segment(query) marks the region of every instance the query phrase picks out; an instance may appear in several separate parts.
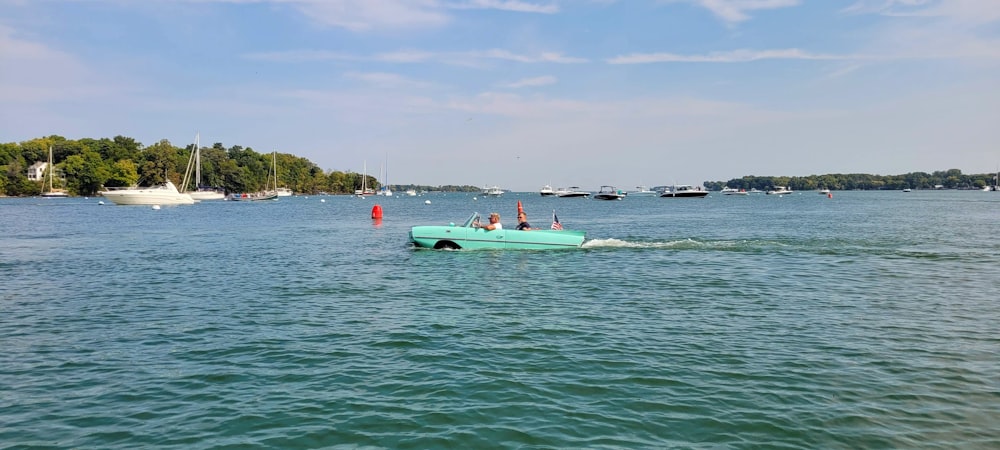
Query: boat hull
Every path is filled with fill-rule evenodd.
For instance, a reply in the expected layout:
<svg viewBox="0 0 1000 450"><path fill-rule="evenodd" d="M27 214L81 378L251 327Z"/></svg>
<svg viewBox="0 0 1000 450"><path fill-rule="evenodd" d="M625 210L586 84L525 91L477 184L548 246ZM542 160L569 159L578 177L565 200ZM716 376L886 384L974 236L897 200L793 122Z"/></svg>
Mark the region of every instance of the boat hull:
<svg viewBox="0 0 1000 450"><path fill-rule="evenodd" d="M485 230L481 228L476 228L460 226L416 226L411 229L409 236L410 240L416 247L435 249L466 249L470 250L487 249L549 250L556 249L572 249L581 247L585 238L585 232L573 230L532 230L528 231L506 230Z"/></svg>
<svg viewBox="0 0 1000 450"><path fill-rule="evenodd" d="M193 199L197 201L202 201L223 200L227 197L224 192L214 191L193 191L187 193Z"/></svg>
<svg viewBox="0 0 1000 450"><path fill-rule="evenodd" d="M709 192L703 191L699 192L665 192L660 195L660 197L673 198L702 198L707 196Z"/></svg>

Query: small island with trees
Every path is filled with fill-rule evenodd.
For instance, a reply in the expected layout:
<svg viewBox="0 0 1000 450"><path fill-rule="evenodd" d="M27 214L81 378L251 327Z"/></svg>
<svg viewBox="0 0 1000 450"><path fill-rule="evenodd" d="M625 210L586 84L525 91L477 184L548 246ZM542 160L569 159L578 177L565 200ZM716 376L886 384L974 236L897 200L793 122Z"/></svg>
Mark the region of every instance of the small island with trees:
<svg viewBox="0 0 1000 450"><path fill-rule="evenodd" d="M56 135L15 143L0 143L0 196L37 196L42 194L44 177L29 178L29 167L47 160L51 148L55 169L54 185L78 196L92 196L107 187L161 184L168 179L179 184L194 148L194 143L178 148L165 139L147 146L129 137L69 139ZM900 175L834 174L802 176L747 176L726 181L707 181L702 184L710 191L724 188L767 190L775 186L786 186L795 191L818 190L980 189L997 184L996 175L990 173L973 175L963 174L958 168L930 173L916 172ZM259 153L250 148L237 145L227 148L220 142L201 149L202 184L223 188L227 193L260 191L264 188L272 157L271 152ZM379 181L370 175L332 170L327 172L307 159L290 154L276 153L278 176L283 186L301 194L352 194L364 185L379 189ZM481 188L474 186L427 186L398 184L388 186L393 190L441 191L448 192L479 192Z"/></svg>

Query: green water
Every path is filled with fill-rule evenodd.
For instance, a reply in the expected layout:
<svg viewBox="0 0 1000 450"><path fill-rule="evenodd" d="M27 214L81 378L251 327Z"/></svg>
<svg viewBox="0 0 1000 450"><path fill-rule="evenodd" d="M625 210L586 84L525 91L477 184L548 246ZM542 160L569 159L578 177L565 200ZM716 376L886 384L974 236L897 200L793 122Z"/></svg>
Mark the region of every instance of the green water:
<svg viewBox="0 0 1000 450"><path fill-rule="evenodd" d="M0 448L800 448L999 448L1000 424L1000 194L983 192L835 192L832 199L812 193L695 199L628 198L615 202L508 194L499 199L460 194L386 198L294 197L271 203L220 202L160 209L98 205L98 199L0 199ZM535 226L547 225L554 209L566 228L587 230L588 241L580 251L431 251L410 249L405 240L410 226L461 221L473 211L499 211L510 228L519 198ZM386 215L377 225L368 216L377 201Z"/></svg>

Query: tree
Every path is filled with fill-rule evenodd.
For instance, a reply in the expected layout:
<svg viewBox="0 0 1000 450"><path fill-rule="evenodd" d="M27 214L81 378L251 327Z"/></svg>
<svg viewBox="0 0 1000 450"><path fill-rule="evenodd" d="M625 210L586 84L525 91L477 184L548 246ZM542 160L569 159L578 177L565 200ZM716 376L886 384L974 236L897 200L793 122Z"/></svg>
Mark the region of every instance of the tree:
<svg viewBox="0 0 1000 450"><path fill-rule="evenodd" d="M137 165L132 161L128 159L124 159L113 163L109 171L108 176L104 183L108 187L124 187L136 185L140 178Z"/></svg>
<svg viewBox="0 0 1000 450"><path fill-rule="evenodd" d="M91 150L86 150L83 154L69 156L64 163L64 173L66 174L70 191L82 195L92 195L96 194L110 177L111 171L103 160L98 152Z"/></svg>

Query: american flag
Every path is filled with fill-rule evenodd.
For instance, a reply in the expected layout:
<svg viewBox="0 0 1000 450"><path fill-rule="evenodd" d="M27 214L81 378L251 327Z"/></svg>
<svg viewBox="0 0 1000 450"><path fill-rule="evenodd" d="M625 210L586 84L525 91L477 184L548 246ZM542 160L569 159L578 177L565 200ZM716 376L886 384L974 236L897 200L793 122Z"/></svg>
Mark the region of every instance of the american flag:
<svg viewBox="0 0 1000 450"><path fill-rule="evenodd" d="M551 229L556 230L562 230L563 228L556 215L555 211L553 211L553 221L551 227Z"/></svg>

